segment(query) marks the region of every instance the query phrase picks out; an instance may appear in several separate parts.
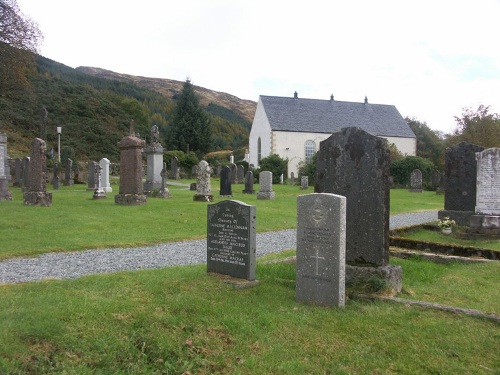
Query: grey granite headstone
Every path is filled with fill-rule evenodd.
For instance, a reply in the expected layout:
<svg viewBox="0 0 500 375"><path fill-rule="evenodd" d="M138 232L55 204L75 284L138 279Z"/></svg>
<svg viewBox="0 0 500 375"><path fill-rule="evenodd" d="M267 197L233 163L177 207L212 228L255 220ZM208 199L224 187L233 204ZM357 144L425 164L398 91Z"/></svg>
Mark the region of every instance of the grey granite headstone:
<svg viewBox="0 0 500 375"><path fill-rule="evenodd" d="M244 167L243 165L239 165L237 166L236 177L236 183L240 184L244 183Z"/></svg>
<svg viewBox="0 0 500 375"><path fill-rule="evenodd" d="M15 161L15 180L13 184L13 186L20 187L22 187L22 161L20 158L16 158Z"/></svg>
<svg viewBox="0 0 500 375"><path fill-rule="evenodd" d="M124 137L118 144L120 151L120 177L119 194L115 195L115 203L123 205L142 205L147 203L147 197L143 192L142 175L143 177L142 156L142 151L145 141L133 135L129 135Z"/></svg>
<svg viewBox="0 0 500 375"><path fill-rule="evenodd" d="M204 201L206 202L213 201L213 196L211 190L211 182L210 178L212 171L209 165L205 160L201 160L198 164L197 173L196 189L196 193L193 198L194 201Z"/></svg>
<svg viewBox="0 0 500 375"><path fill-rule="evenodd" d="M301 184L300 189L305 190L307 190L309 187L308 176L301 176Z"/></svg>
<svg viewBox="0 0 500 375"><path fill-rule="evenodd" d="M151 129L151 142L149 146L144 149L147 159L147 163L146 180L144 184L144 191L151 192L156 189L161 189L161 173L163 166L163 153L164 149L159 142L159 133L158 128L155 124Z"/></svg>
<svg viewBox="0 0 500 375"><path fill-rule="evenodd" d="M294 172L291 172L290 186L291 184L292 186L295 185L295 177Z"/></svg>
<svg viewBox="0 0 500 375"><path fill-rule="evenodd" d="M363 265L386 266L389 261L389 227L390 193L389 179L390 159L390 151L386 140L372 135L359 128L350 127L332 134L329 138L321 142L317 157L317 167L315 179L315 192L330 193L345 196L347 200L347 216L346 261L354 265Z"/></svg>
<svg viewBox="0 0 500 375"><path fill-rule="evenodd" d="M93 161L88 163L88 183L87 190L89 191L93 191L96 189L97 183L95 179L97 166L98 166L97 162Z"/></svg>
<svg viewBox="0 0 500 375"><path fill-rule="evenodd" d="M500 148L489 148L476 154L477 166L477 186L475 214L492 215L496 216L500 215Z"/></svg>
<svg viewBox="0 0 500 375"><path fill-rule="evenodd" d="M245 178L245 189L243 190L243 194L255 194L254 185L254 179L253 172L251 171L247 171Z"/></svg>
<svg viewBox="0 0 500 375"><path fill-rule="evenodd" d="M236 184L237 168L236 164L232 163L229 163L228 165L230 169L231 173L231 182L232 184Z"/></svg>
<svg viewBox="0 0 500 375"><path fill-rule="evenodd" d="M180 179L179 166L179 161L177 157L175 156L171 158L171 176L172 180L176 180Z"/></svg>
<svg viewBox="0 0 500 375"><path fill-rule="evenodd" d="M25 157L23 160L23 165L22 174L23 172L22 181L22 191L24 192L29 191L30 182L31 178L31 172L30 157Z"/></svg>
<svg viewBox="0 0 500 375"><path fill-rule="evenodd" d="M275 197L275 193L272 188L272 172L268 171L261 171L259 175L259 191L257 194L257 199L266 200L274 199Z"/></svg>
<svg viewBox="0 0 500 375"><path fill-rule="evenodd" d="M12 195L8 188L9 179L5 168L7 149L7 135L4 133L0 133L0 200L12 200Z"/></svg>
<svg viewBox="0 0 500 375"><path fill-rule="evenodd" d="M39 138L35 138L31 143L30 152L30 179L29 190L24 193L24 204L31 206L41 206L50 207L52 204L52 193L46 192L46 146L45 141Z"/></svg>
<svg viewBox="0 0 500 375"><path fill-rule="evenodd" d="M65 176L63 184L65 186L69 186L74 185L73 168L73 160L68 158L66 161L65 170Z"/></svg>
<svg viewBox="0 0 500 375"><path fill-rule="evenodd" d="M220 176L220 196L227 197L232 197L231 171L229 167L225 166L221 171Z"/></svg>
<svg viewBox="0 0 500 375"><path fill-rule="evenodd" d="M410 179L410 187L409 191L412 192L416 192L420 193L423 192L422 187L422 172L418 169L416 169L411 172Z"/></svg>
<svg viewBox="0 0 500 375"><path fill-rule="evenodd" d="M234 200L227 200L219 203L208 205L207 216L207 272L213 272L247 280L255 280L256 256L256 207Z"/></svg>
<svg viewBox="0 0 500 375"><path fill-rule="evenodd" d="M326 193L297 196L297 237L296 260L296 296L297 302L327 306L343 307L345 303L345 262L346 218L346 197Z"/></svg>

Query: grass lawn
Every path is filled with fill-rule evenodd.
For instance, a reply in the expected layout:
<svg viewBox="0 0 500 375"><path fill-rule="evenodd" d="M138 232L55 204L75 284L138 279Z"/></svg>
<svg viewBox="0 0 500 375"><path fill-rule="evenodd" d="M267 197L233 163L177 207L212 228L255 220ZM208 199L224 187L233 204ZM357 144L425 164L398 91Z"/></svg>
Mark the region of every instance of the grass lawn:
<svg viewBox="0 0 500 375"><path fill-rule="evenodd" d="M114 203L114 196L118 190L118 185L114 184L112 193L108 193L108 198L103 200L92 200L93 191L86 191L86 185L63 186L58 190L52 191L53 197L52 207L28 207L23 205L22 191L18 188L10 187L14 200L10 201L0 201L0 236L2 243L0 250L0 260L20 256L34 256L44 253L115 247L128 247L206 237L206 227L207 203L193 201L194 192L178 186L168 187L173 198L167 199L149 198L145 206L122 206ZM257 200L255 195L243 194L244 184L233 185L234 199L256 206L257 214L257 232L296 228L296 196L313 192L312 187L308 191L300 190L299 186L273 185L277 198L273 200ZM391 214L421 210L442 209L444 197L431 192L416 194L403 189L391 190ZM212 179L212 190L218 202L219 179Z"/></svg>

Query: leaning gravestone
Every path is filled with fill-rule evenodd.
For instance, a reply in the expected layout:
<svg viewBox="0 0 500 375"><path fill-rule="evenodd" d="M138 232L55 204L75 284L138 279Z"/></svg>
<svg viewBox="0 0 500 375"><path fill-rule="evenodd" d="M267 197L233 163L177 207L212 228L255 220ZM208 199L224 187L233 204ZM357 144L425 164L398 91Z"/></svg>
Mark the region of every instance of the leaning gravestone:
<svg viewBox="0 0 500 375"><path fill-rule="evenodd" d="M147 203L147 198L143 191L142 177L143 173L142 164L142 151L145 142L139 138L132 135L124 137L118 144L120 151L120 177L119 194L115 195L115 203L123 205L142 205ZM133 134L132 129L131 130L131 134Z"/></svg>
<svg viewBox="0 0 500 375"><path fill-rule="evenodd" d="M205 160L201 160L198 165L197 171L196 192L193 198L194 201L200 201L209 202L213 201L213 196L211 192L211 183L210 178L212 170L208 164Z"/></svg>
<svg viewBox="0 0 500 375"><path fill-rule="evenodd" d="M207 272L213 272L247 280L255 280L256 256L256 207L234 200L227 200L219 203L208 205L207 218Z"/></svg>
<svg viewBox="0 0 500 375"><path fill-rule="evenodd" d="M5 156L7 153L7 135L4 133L0 133L0 200L12 200L12 195L8 188L8 177L9 177L6 173L5 165L6 159L5 161Z"/></svg>
<svg viewBox="0 0 500 375"><path fill-rule="evenodd" d="M296 265L296 301L319 305L344 307L345 303L345 249L346 227L346 197L326 193L301 195L297 198L297 232Z"/></svg>
<svg viewBox="0 0 500 375"><path fill-rule="evenodd" d="M46 142L39 138L35 138L31 143L30 152L30 177L29 190L24 193L24 204L32 206L43 206L50 207L52 204L52 193L46 192Z"/></svg>
<svg viewBox="0 0 500 375"><path fill-rule="evenodd" d="M106 158L102 158L99 163L99 166L101 170L101 175L100 179L101 189L103 189L105 193L106 192L112 192L112 188L110 185L109 173L110 167L110 161Z"/></svg>
<svg viewBox="0 0 500 375"><path fill-rule="evenodd" d="M334 133L327 139L321 142L317 157L317 166L315 178L315 193L330 193L346 197L347 202L346 219L346 260L348 264L346 276L347 284L361 284L376 278L384 281L387 293L400 292L402 284L402 267L388 265L389 261L389 225L390 191L389 177L390 163L390 151L386 140L372 135L357 127L350 127Z"/></svg>
<svg viewBox="0 0 500 375"><path fill-rule="evenodd" d="M477 170L476 153L484 150L483 147L465 142L462 142L446 149L445 154L445 177L444 188L445 192L444 203L444 210L438 211L438 216L441 220L445 217L455 220L458 225L469 225L470 217L475 213L476 199Z"/></svg>
<svg viewBox="0 0 500 375"><path fill-rule="evenodd" d="M232 197L231 171L229 167L225 166L221 171L220 176L220 196L225 197Z"/></svg>
<svg viewBox="0 0 500 375"><path fill-rule="evenodd" d="M410 177L410 187L409 191L412 192L422 193L423 192L422 187L422 172L418 169L416 169L411 172Z"/></svg>
<svg viewBox="0 0 500 375"><path fill-rule="evenodd" d="M247 171L245 178L245 188L242 192L244 193L242 194L255 194L254 185L254 179L253 172L251 171Z"/></svg>
<svg viewBox="0 0 500 375"><path fill-rule="evenodd" d="M268 171L262 171L259 175L259 191L257 194L257 199L266 200L274 199L275 197L275 193L272 188L272 172Z"/></svg>

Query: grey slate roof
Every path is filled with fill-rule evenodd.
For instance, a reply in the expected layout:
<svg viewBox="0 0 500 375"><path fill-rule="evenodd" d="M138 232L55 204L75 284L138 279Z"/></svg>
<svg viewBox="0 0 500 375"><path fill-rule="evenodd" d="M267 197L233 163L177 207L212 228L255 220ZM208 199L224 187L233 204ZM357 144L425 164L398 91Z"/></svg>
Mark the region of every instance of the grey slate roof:
<svg viewBox="0 0 500 375"><path fill-rule="evenodd" d="M329 100L308 99L283 97L265 96L260 97L272 130L276 131L307 132L322 133L332 133L346 127L358 127L375 136L384 136L416 138L412 130L394 105L387 105Z"/></svg>

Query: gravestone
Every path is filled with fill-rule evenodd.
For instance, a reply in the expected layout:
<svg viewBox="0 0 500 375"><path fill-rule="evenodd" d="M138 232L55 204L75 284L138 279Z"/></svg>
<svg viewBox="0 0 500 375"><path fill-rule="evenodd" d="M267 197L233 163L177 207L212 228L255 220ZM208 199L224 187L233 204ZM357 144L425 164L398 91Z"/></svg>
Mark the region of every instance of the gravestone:
<svg viewBox="0 0 500 375"><path fill-rule="evenodd" d="M160 174L162 178L161 186L157 196L159 198L171 198L171 196L169 190L167 186L167 178L168 172L166 163L164 161L163 166L163 168Z"/></svg>
<svg viewBox="0 0 500 375"><path fill-rule="evenodd" d="M102 187L101 183L102 171L102 167L98 163L95 168L95 174L96 188L93 194L93 199L103 199L107 198L105 190Z"/></svg>
<svg viewBox="0 0 500 375"><path fill-rule="evenodd" d="M216 169L216 176L220 176L221 174L222 168L224 168L220 165L218 165Z"/></svg>
<svg viewBox="0 0 500 375"><path fill-rule="evenodd" d="M245 177L244 167L243 165L239 165L237 166L236 175L236 183L240 184L244 183L244 175Z"/></svg>
<svg viewBox="0 0 500 375"><path fill-rule="evenodd" d="M173 180L179 180L180 178L180 172L179 161L177 157L175 156L171 158L171 175Z"/></svg>
<svg viewBox="0 0 500 375"><path fill-rule="evenodd" d="M477 167L477 186L475 214L471 216L468 232L480 235L500 236L500 148L489 148L481 152L476 153Z"/></svg>
<svg viewBox="0 0 500 375"><path fill-rule="evenodd" d="M87 190L89 191L93 191L95 190L97 185L97 181L95 179L97 166L98 166L97 162L93 161L88 163L88 175L87 179L88 183Z"/></svg>
<svg viewBox="0 0 500 375"><path fill-rule="evenodd" d="M190 189L188 190L192 191L196 191L196 185L198 184L194 183L190 183Z"/></svg>
<svg viewBox="0 0 500 375"><path fill-rule="evenodd" d="M257 199L266 200L270 200L275 198L275 193L272 188L272 172L268 171L262 171L259 175L259 191L257 194Z"/></svg>
<svg viewBox="0 0 500 375"><path fill-rule="evenodd" d="M7 149L7 135L4 133L0 133L0 200L12 200L12 194L8 189L9 177L7 173L5 168Z"/></svg>
<svg viewBox="0 0 500 375"><path fill-rule="evenodd" d="M438 217L443 220L445 216L455 220L458 225L469 225L471 215L475 214L476 198L477 170L476 153L484 150L483 147L465 142L461 142L445 150L445 175L444 188L445 192L444 203L444 210L438 211Z"/></svg>
<svg viewBox="0 0 500 375"><path fill-rule="evenodd" d="M153 125L151 129L151 142L149 146L144 149L147 159L147 165L146 180L144 184L144 191L150 194L153 190L161 188L161 173L163 165L163 155L164 149L159 142L159 131L157 126Z"/></svg>
<svg viewBox="0 0 500 375"><path fill-rule="evenodd" d="M301 195L297 197L297 237L296 260L296 296L297 302L301 302L318 305L343 307L345 303L345 261L346 217L346 197L325 193Z"/></svg>
<svg viewBox="0 0 500 375"><path fill-rule="evenodd" d="M53 181L52 179L53 189L58 191L60 183L59 176L59 164L57 163L55 163L53 169Z"/></svg>
<svg viewBox="0 0 500 375"><path fill-rule="evenodd" d="M200 201L209 202L213 201L213 196L211 192L211 184L210 177L212 170L208 164L205 160L201 160L198 165L197 174L196 189L196 193L193 198L194 201Z"/></svg>
<svg viewBox="0 0 500 375"><path fill-rule="evenodd" d="M255 194L254 185L254 179L253 172L251 171L247 171L245 178L245 189L243 190L243 194Z"/></svg>
<svg viewBox="0 0 500 375"><path fill-rule="evenodd" d="M15 161L15 180L13 184L13 186L18 187L22 187L22 161L20 158L16 158Z"/></svg>
<svg viewBox="0 0 500 375"><path fill-rule="evenodd" d="M236 180L237 168L236 164L232 163L229 163L228 165L230 169L231 173L230 177L231 181L232 184L236 184Z"/></svg>
<svg viewBox="0 0 500 375"><path fill-rule="evenodd" d="M29 191L29 189L31 178L31 172L30 157L25 157L23 160L23 166L22 170L23 174L22 179L22 191L24 192Z"/></svg>
<svg viewBox="0 0 500 375"><path fill-rule="evenodd" d="M412 192L422 193L423 192L422 187L422 172L418 169L416 169L411 172L410 177L410 187L409 191Z"/></svg>
<svg viewBox="0 0 500 375"><path fill-rule="evenodd" d="M65 176L63 184L65 186L70 186L74 185L73 168L73 163L72 159L67 158L65 165Z"/></svg>
<svg viewBox="0 0 500 375"><path fill-rule="evenodd" d="M441 171L435 170L432 175L431 180L432 189L437 193L435 194L443 194L444 192L444 175Z"/></svg>
<svg viewBox="0 0 500 375"><path fill-rule="evenodd" d="M227 200L214 204L208 205L207 216L207 272L213 272L247 280L255 280L256 254L256 207L234 200Z"/></svg>
<svg viewBox="0 0 500 375"><path fill-rule="evenodd" d="M142 152L145 142L139 138L132 135L124 137L118 144L120 151L120 177L119 194L115 195L115 203L123 205L142 205L147 203L147 198L143 191L142 177L143 173L142 164ZM131 130L131 134L133 134L132 129Z"/></svg>
<svg viewBox="0 0 500 375"><path fill-rule="evenodd" d="M291 172L290 186L291 184L292 186L295 185L295 177L294 172Z"/></svg>
<svg viewBox="0 0 500 375"><path fill-rule="evenodd" d="M228 166L226 166L221 170L220 177L220 196L225 197L232 197L232 190L231 177L231 172Z"/></svg>
<svg viewBox="0 0 500 375"><path fill-rule="evenodd" d="M301 176L301 184L300 189L305 190L307 190L309 187L308 176Z"/></svg>
<svg viewBox="0 0 500 375"><path fill-rule="evenodd" d="M101 170L101 176L100 180L101 188L102 189L107 193L108 192L112 192L112 188L110 185L110 181L109 177L110 173L110 161L106 158L102 158L99 163L99 166Z"/></svg>
<svg viewBox="0 0 500 375"><path fill-rule="evenodd" d="M46 146L45 141L39 138L35 138L31 143L30 152L30 175L29 190L24 193L24 204L32 206L41 206L50 207L52 204L52 193L46 192Z"/></svg>

